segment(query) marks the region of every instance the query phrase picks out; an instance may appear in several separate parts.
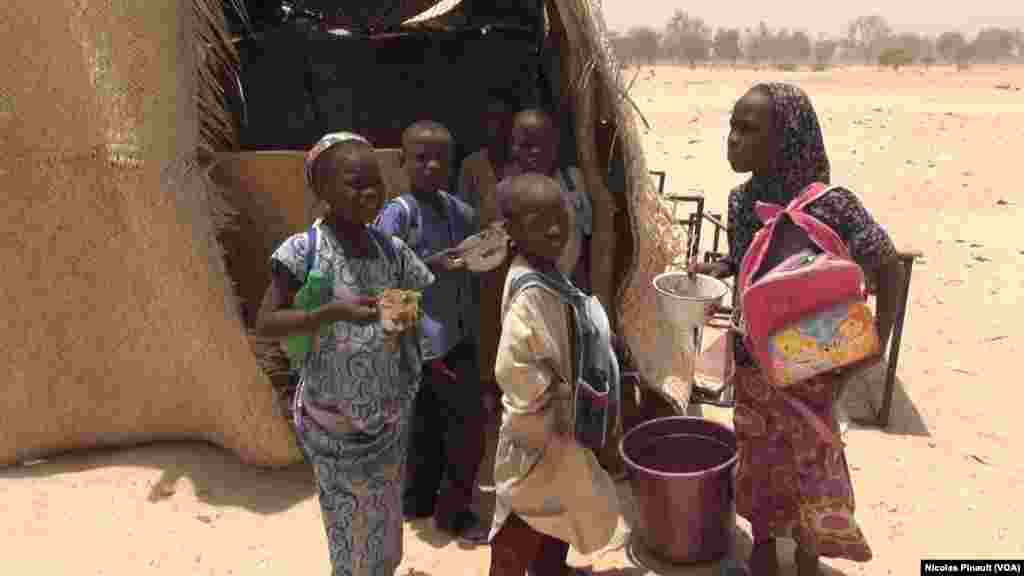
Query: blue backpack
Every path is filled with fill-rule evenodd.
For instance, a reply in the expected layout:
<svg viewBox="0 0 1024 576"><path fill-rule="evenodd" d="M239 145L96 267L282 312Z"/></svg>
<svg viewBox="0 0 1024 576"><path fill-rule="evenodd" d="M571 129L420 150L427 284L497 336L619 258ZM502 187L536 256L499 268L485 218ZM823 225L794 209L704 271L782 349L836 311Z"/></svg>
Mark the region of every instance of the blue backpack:
<svg viewBox="0 0 1024 576"><path fill-rule="evenodd" d="M573 388L573 404L572 425L576 442L596 452L606 445L609 420L613 417L617 426L620 421L621 393L619 364L611 344L611 333L609 319L599 300L582 292L561 275L557 278L537 272L528 272L514 279L510 286L508 303L520 292L531 287L544 287L554 292L572 308L575 324L575 351L577 356L574 368L576 382Z"/></svg>

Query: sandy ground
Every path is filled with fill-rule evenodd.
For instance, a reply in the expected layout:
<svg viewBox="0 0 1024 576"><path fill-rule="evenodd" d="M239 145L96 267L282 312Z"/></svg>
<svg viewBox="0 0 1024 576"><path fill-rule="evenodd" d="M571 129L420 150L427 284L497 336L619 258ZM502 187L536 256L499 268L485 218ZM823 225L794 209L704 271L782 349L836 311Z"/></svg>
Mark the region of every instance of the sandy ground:
<svg viewBox="0 0 1024 576"><path fill-rule="evenodd" d="M668 170L667 193L704 192L710 211L723 211L727 191L742 178L730 172L722 151L731 105L753 82L777 79L797 81L811 94L821 118L833 166L833 180L854 189L902 247L920 248L926 256L915 265L892 427L887 431L853 426L848 433L848 456L857 488L858 515L877 556L871 564L826 561L831 574L916 574L922 557L1024 557L1024 524L1020 512L1024 463L1011 452L1011 439L1024 437L1012 360L1024 338L1015 302L1024 295L1024 242L1020 233L1021 189L1011 178L1024 146L1024 69L981 68L961 73L946 69L890 71L870 69L796 73L660 68L643 70L631 94L653 127L643 138L651 169ZM264 471L242 467L232 456L205 444L164 444L133 449L82 453L0 472L3 530L0 574L327 574L329 565L311 477L307 470ZM400 575L486 575L488 549L464 550L420 522L407 525L405 556ZM585 558L572 555L571 562L595 568L600 575L683 574L719 574L717 566L670 568L655 562L629 539L629 518L607 551ZM880 380L850 394L851 413L878 402ZM737 546L742 554L750 545L741 521Z"/></svg>

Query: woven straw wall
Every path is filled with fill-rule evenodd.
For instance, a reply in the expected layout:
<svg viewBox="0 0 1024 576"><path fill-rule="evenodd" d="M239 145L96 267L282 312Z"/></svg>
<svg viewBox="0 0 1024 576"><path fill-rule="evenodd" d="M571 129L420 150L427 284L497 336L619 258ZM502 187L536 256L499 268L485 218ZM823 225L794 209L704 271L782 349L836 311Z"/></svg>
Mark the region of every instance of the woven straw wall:
<svg viewBox="0 0 1024 576"><path fill-rule="evenodd" d="M15 0L6 4L0 28L9 48L0 55L0 71L17 82L4 83L0 112L0 186L5 192L0 258L17 267L0 288L5 303L0 362L10 373L0 411L0 465L69 449L171 438L204 438L230 448L248 462L274 465L298 459L284 420L273 415L276 409L269 383L259 369L244 334L214 236L215 205L196 170L188 170L200 141L197 108L196 38L199 29L196 8L189 2L132 2L117 0L90 4Z"/></svg>

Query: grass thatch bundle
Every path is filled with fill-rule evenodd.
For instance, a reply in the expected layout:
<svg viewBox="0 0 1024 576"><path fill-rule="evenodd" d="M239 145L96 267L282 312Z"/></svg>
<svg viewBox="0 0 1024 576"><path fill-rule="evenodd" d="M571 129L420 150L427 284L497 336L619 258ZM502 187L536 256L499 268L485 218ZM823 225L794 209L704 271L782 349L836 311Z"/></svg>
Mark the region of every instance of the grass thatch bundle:
<svg viewBox="0 0 1024 576"><path fill-rule="evenodd" d="M571 96L575 117L579 159L587 187L594 199L594 241L592 245L593 284L595 293L605 302L611 302L620 330L632 351L647 385L660 393L682 411L689 400L690 388L683 375L692 373L692 359L682 356L683 336L659 321L656 307L650 306L653 278L664 270L682 249L672 235L670 217L654 190L644 158L631 106L609 44L603 20L595 4L587 0L556 0L547 4L552 30L561 58L561 91ZM609 163L617 159L621 162L623 190L610 191L604 177ZM599 153L601 121L610 118L613 132L608 152Z"/></svg>

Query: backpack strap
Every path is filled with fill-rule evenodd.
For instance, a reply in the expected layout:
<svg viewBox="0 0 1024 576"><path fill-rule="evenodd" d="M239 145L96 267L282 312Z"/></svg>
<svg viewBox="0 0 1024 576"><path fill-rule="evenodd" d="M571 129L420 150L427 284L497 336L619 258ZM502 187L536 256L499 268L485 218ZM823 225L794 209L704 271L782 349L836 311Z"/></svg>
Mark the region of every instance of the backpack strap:
<svg viewBox="0 0 1024 576"><path fill-rule="evenodd" d="M759 269L768 249L775 227L782 215L789 217L791 221L805 232L814 244L824 251L847 259L851 259L848 247L833 229L805 211L807 206L835 188L817 182L810 185L784 208L774 204L757 201L754 210L765 225L756 233L747 251L742 260L737 280L740 293L746 288L752 275Z"/></svg>
<svg viewBox="0 0 1024 576"><path fill-rule="evenodd" d="M393 239L385 234L375 226L372 225L367 228L372 239L378 243L386 258L392 262L396 262L398 259L398 253L394 245Z"/></svg>
<svg viewBox="0 0 1024 576"><path fill-rule="evenodd" d="M538 272L527 272L515 278L510 285L508 301L509 303L523 290L531 285L540 285L553 291L557 294L564 300L571 304L583 297L585 295L579 289L571 285L568 281L561 279L556 280L548 275Z"/></svg>
<svg viewBox="0 0 1024 576"><path fill-rule="evenodd" d="M305 273L303 279L303 283L316 264L318 254L319 230L318 230L321 220L317 218L307 231L307 250L305 256Z"/></svg>
<svg viewBox="0 0 1024 576"><path fill-rule="evenodd" d="M835 186L829 186L820 182L814 182L807 186L803 192L791 201L787 207L787 211L803 211L805 207L812 203L823 196L827 193L836 188Z"/></svg>
<svg viewBox="0 0 1024 576"><path fill-rule="evenodd" d="M440 191L440 196L444 202L447 216L451 226L451 230L454 237L459 239L456 244L463 239L468 236L466 231L461 212L460 212L455 198L450 194L444 191Z"/></svg>
<svg viewBox="0 0 1024 576"><path fill-rule="evenodd" d="M805 211L806 207L826 194L837 188L820 183L813 183L787 206L786 213L793 221L805 231L813 242L824 251L849 259L850 255L849 250L845 243L832 228Z"/></svg>
<svg viewBox="0 0 1024 576"><path fill-rule="evenodd" d="M405 239L411 248L415 249L419 242L421 226L422 222L418 202L404 193L394 199L404 210L409 220L407 228L409 236Z"/></svg>
<svg viewBox="0 0 1024 576"><path fill-rule="evenodd" d="M562 178L565 183L567 188L570 193L575 194L576 192L576 185L573 179L569 173L568 167L560 169L560 174Z"/></svg>

